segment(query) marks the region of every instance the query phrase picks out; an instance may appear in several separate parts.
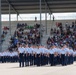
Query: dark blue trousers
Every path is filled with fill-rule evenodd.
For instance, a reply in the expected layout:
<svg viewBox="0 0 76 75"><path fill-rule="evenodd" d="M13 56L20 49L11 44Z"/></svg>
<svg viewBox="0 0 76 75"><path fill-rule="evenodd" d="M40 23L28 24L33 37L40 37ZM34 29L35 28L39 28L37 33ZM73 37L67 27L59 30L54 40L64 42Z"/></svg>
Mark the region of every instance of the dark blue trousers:
<svg viewBox="0 0 76 75"><path fill-rule="evenodd" d="M50 65L53 66L54 66L54 54L50 54L49 61L50 59Z"/></svg>
<svg viewBox="0 0 76 75"><path fill-rule="evenodd" d="M61 63L63 67L65 64L65 54L61 54Z"/></svg>
<svg viewBox="0 0 76 75"><path fill-rule="evenodd" d="M24 67L24 55L25 54L21 53L19 55L19 67Z"/></svg>
<svg viewBox="0 0 76 75"><path fill-rule="evenodd" d="M37 54L37 59L36 57L37 62L37 66L40 66L40 54Z"/></svg>
<svg viewBox="0 0 76 75"><path fill-rule="evenodd" d="M29 63L30 57L29 53L26 53L25 56L25 66L29 66Z"/></svg>

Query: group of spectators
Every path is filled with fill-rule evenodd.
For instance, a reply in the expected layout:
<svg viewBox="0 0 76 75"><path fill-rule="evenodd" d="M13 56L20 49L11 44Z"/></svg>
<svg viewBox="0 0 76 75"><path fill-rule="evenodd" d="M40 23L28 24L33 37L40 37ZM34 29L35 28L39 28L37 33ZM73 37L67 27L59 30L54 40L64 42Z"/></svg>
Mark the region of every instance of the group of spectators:
<svg viewBox="0 0 76 75"><path fill-rule="evenodd" d="M5 26L4 25L2 32L1 38L1 42L2 44L4 40L5 42L5 38L9 30L9 27Z"/></svg>
<svg viewBox="0 0 76 75"><path fill-rule="evenodd" d="M57 27L53 29L52 27L50 34L53 36L51 37L49 37L47 41L47 45L48 47L51 46L52 43L58 43L56 44L60 46L64 44L64 43L73 48L73 50L76 50L76 23L74 22L73 21L71 25L70 26L67 22L64 26L62 23L59 23L56 25Z"/></svg>
<svg viewBox="0 0 76 75"><path fill-rule="evenodd" d="M17 48L17 44L20 43L24 43L25 44L32 45L30 44L35 45L40 44L40 26L41 25L37 24L33 26L29 28L31 29L28 28L27 30L27 26L29 26L25 23L26 24L19 24L18 23L17 28L15 32L13 37L11 37L10 42L9 50L12 50L12 48Z"/></svg>

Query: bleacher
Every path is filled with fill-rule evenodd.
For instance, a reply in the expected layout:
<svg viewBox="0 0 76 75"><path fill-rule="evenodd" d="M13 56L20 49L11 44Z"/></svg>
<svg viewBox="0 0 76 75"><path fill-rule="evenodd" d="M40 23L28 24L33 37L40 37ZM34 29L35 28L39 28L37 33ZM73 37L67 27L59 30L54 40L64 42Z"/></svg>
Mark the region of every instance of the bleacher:
<svg viewBox="0 0 76 75"><path fill-rule="evenodd" d="M66 22L64 26L62 23L58 23L56 24L56 28L51 28L50 34L48 35L52 35L51 39L50 36L47 41L47 45L48 47L51 46L52 43L57 43L59 46L64 44L64 43L68 45L74 49L72 50L76 50L76 23L74 22L73 21L71 25L70 25L67 23Z"/></svg>
<svg viewBox="0 0 76 75"><path fill-rule="evenodd" d="M37 24L33 26L30 26L25 23L26 24L19 24L18 22L17 27L16 29L13 37L11 37L10 42L9 50L11 48L16 48L18 43L22 43L32 45L36 45L40 44L40 26L41 25Z"/></svg>

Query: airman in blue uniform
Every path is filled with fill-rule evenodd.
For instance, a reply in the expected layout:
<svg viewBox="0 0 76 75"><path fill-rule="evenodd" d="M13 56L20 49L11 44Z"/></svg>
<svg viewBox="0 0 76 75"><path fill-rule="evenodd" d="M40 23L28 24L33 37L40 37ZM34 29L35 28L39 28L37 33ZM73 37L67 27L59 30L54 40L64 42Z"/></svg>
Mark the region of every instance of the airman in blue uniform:
<svg viewBox="0 0 76 75"><path fill-rule="evenodd" d="M24 48L20 43L19 49L18 47L19 59L19 67L24 67Z"/></svg>

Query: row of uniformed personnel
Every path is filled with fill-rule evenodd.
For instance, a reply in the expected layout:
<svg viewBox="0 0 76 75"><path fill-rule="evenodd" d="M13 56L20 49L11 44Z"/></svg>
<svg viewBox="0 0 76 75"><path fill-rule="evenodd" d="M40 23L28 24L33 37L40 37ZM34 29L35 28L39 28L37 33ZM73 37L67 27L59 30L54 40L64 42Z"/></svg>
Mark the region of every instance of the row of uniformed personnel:
<svg viewBox="0 0 76 75"><path fill-rule="evenodd" d="M52 66L59 64L62 64L64 67L64 65L73 64L74 60L75 58L76 60L76 51L72 51L74 50L72 48L68 48L65 44L64 46L60 48L54 45L51 47L49 48L51 49L48 49L43 46L34 46L28 47L28 45L24 46L20 44L19 48L18 46L19 60L19 65L20 67L23 66L21 67L35 65L40 66L50 64Z"/></svg>
<svg viewBox="0 0 76 75"><path fill-rule="evenodd" d="M2 51L4 52L0 52L0 61L1 63L12 62L18 62L19 58L18 60L18 52L16 51L11 52L9 51Z"/></svg>

